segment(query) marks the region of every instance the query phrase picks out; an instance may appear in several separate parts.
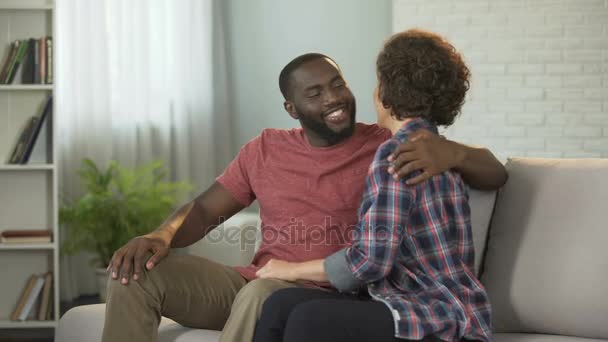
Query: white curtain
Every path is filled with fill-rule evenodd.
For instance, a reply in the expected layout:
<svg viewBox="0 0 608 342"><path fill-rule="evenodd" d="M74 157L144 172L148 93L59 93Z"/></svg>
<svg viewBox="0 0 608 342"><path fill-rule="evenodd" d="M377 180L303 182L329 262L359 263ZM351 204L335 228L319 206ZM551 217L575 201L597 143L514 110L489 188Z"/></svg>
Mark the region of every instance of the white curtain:
<svg viewBox="0 0 608 342"><path fill-rule="evenodd" d="M57 0L55 21L56 91L56 122L58 133L60 176L60 198L73 198L81 193L76 171L86 156L105 166L109 160L115 159L127 166L135 166L154 159L163 159L171 169L171 180L187 180L195 184L197 190L207 187L231 158L230 117L226 99L227 89L221 1L208 0L97 0L93 1L71 0ZM63 300L69 300L81 294L97 293L97 287L93 273L84 256L61 258L61 294Z"/></svg>

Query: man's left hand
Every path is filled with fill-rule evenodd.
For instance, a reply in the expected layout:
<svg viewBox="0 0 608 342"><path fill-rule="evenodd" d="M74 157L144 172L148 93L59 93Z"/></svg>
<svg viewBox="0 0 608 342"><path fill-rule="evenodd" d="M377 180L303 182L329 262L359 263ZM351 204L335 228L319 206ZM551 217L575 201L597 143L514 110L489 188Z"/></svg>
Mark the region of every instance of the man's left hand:
<svg viewBox="0 0 608 342"><path fill-rule="evenodd" d="M294 264L289 262L275 259L271 259L260 269L255 274L260 278L271 278L283 280L292 282L297 280L295 275L294 268Z"/></svg>
<svg viewBox="0 0 608 342"><path fill-rule="evenodd" d="M406 184L413 185L423 182L434 176L457 166L461 162L464 157L464 153L459 146L428 130L422 129L411 134L406 142L399 145L389 157L389 161L393 165L387 170L396 179L400 179L413 172L418 170L422 171L420 174L408 180Z"/></svg>

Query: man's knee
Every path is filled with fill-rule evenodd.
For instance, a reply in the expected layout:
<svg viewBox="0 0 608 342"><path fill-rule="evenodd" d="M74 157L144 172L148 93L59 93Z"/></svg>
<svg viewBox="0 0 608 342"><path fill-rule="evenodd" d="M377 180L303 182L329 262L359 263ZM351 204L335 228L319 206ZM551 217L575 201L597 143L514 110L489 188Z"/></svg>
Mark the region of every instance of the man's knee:
<svg viewBox="0 0 608 342"><path fill-rule="evenodd" d="M273 279L255 279L246 284L243 288L239 291L235 300L235 304L242 302L261 304L272 294L276 291L283 288L290 286L290 283L284 281Z"/></svg>
<svg viewBox="0 0 608 342"><path fill-rule="evenodd" d="M108 282L106 288L108 299L115 297L131 296L135 292L156 293L160 295L164 286L164 282L168 271L175 267L179 261L177 255L169 254L151 270L147 270L144 265L137 281L131 278L127 284L122 284L120 276L118 279L112 279L111 274L108 278ZM152 253L148 252L143 259L143 266L152 255Z"/></svg>

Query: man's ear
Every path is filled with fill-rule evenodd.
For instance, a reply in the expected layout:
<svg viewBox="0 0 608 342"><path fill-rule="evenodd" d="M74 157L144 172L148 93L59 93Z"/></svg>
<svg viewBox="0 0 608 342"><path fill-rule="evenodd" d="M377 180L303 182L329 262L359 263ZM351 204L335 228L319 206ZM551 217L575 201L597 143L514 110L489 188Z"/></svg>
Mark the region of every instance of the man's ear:
<svg viewBox="0 0 608 342"><path fill-rule="evenodd" d="M284 108L289 114L293 119L297 120L299 119L299 115L295 109L295 107L292 102L289 101L285 101L284 104Z"/></svg>

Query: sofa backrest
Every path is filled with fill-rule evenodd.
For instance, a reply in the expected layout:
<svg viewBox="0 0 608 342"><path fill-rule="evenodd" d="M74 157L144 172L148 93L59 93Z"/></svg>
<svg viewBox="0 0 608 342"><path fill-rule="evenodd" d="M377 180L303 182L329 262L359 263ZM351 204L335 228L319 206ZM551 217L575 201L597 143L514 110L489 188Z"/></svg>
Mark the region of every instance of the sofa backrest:
<svg viewBox="0 0 608 342"><path fill-rule="evenodd" d="M509 180L499 194L489 234L489 239L482 278L492 301L495 330L499 332L516 333L538 333L608 339L608 227L605 220L608 209L608 159L548 159L514 158L509 160L506 166L509 173Z"/></svg>
<svg viewBox="0 0 608 342"><path fill-rule="evenodd" d="M249 264L253 258L257 242L256 241L258 235L260 219L258 213L244 211L235 215L213 230L203 239L187 247L187 253L207 258L226 265L233 266L240 266Z"/></svg>
<svg viewBox="0 0 608 342"><path fill-rule="evenodd" d="M494 208L497 193L494 191L487 191L469 190L469 204L471 212L471 222L473 234L475 253L475 272L479 277L487 240L487 235Z"/></svg>
<svg viewBox="0 0 608 342"><path fill-rule="evenodd" d="M188 247L188 253L204 257L228 265L246 265L251 261L261 242L260 220L257 213L242 212L235 215L213 231L202 240ZM486 244L488 230L496 197L496 191L485 191L469 190L469 202L471 210L471 220L475 249L475 270L478 276Z"/></svg>

